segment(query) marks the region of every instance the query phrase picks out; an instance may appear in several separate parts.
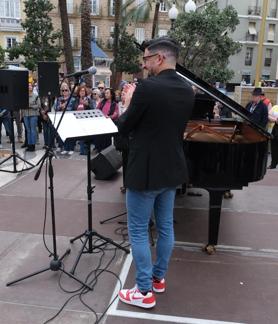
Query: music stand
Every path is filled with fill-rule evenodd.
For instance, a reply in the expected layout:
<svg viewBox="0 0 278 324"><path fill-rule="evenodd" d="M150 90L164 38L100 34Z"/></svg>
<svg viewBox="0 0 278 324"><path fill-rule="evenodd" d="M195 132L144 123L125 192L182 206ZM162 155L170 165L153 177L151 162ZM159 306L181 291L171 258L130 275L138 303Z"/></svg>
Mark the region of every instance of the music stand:
<svg viewBox="0 0 278 324"><path fill-rule="evenodd" d="M84 140L88 145L87 158L87 195L88 217L88 228L84 232L70 240L71 243L85 236L81 249L71 270L70 273L74 274L76 268L83 253L93 253L93 250L99 248L108 243L128 253L130 252L129 250L119 244L95 231L92 224L92 194L94 191L95 186L92 186L91 181L91 148L90 137L95 135L110 134L115 133L118 131L116 126L110 118L106 118L100 110L94 109L95 110L73 111L69 111L65 114L63 122L59 130L59 134L62 140L64 141L69 138ZM61 113L54 114L48 114L54 126L59 123ZM93 243L93 237L95 237L102 240L102 243L95 245Z"/></svg>

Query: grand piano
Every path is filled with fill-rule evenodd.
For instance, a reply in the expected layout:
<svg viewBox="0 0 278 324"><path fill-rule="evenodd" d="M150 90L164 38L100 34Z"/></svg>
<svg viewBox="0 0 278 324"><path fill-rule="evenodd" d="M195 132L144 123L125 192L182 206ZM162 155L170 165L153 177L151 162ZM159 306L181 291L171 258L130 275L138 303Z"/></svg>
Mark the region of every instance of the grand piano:
<svg viewBox="0 0 278 324"><path fill-rule="evenodd" d="M267 131L251 121L249 112L240 105L180 65L177 65L176 69L178 74L188 82L202 91L205 95L196 95L196 100L191 119L186 128L184 139L184 148L189 168L190 182L194 187L206 189L209 193L209 220L208 243L203 249L209 254L214 253L218 240L222 201L224 192L230 190L241 189L246 186L251 182L259 181L263 178L266 172L268 151L268 141L271 136ZM230 119L213 119L211 107L216 100L232 111L238 117Z"/></svg>

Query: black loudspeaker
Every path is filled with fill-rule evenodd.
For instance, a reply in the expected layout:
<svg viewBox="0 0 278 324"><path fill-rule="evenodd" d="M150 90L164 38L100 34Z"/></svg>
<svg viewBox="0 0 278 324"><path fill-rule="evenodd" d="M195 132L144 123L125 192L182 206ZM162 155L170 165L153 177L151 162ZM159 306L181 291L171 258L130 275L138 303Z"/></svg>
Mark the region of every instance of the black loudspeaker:
<svg viewBox="0 0 278 324"><path fill-rule="evenodd" d="M50 62L38 62L38 79L39 95L40 97L44 97L48 96L55 97L60 95L59 82L59 66L58 62L54 62L48 61Z"/></svg>
<svg viewBox="0 0 278 324"><path fill-rule="evenodd" d="M0 69L0 107L15 111L28 108L29 104L28 79L28 70L18 70L4 69Z"/></svg>
<svg viewBox="0 0 278 324"><path fill-rule="evenodd" d="M118 169L122 166L122 157L120 153L116 150L114 146L109 146L109 147L105 149L95 157L91 160L91 171L95 174L95 178L98 180L106 180L111 178L112 176L116 174Z"/></svg>

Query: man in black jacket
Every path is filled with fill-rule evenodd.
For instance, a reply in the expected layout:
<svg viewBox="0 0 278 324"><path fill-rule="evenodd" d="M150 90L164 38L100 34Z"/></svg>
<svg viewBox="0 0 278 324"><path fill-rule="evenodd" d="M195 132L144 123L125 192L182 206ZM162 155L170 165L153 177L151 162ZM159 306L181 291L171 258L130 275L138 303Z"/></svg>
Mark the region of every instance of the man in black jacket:
<svg viewBox="0 0 278 324"><path fill-rule="evenodd" d="M262 93L262 89L260 88L254 88L253 92L252 93L252 100L247 104L246 108L251 114L251 120L263 128L266 128L268 121L268 108L263 102L261 98Z"/></svg>
<svg viewBox="0 0 278 324"><path fill-rule="evenodd" d="M129 155L125 181L127 189L127 195L128 229L136 271L136 286L131 289L124 289L119 292L119 299L125 303L145 308L152 308L156 302L153 292L165 292L165 277L174 242L173 223L173 213L175 193L175 187L187 181L187 170L183 147L183 136L186 124L190 117L194 101L194 94L192 88L180 77L176 73L175 69L179 48L176 42L164 36L146 43L143 60L144 68L148 70L150 77L140 82L137 86L129 85L125 86L127 111L118 119L118 127L120 132L125 135L129 134ZM148 237L148 226L152 211L154 210L158 235L156 251L156 260L153 266Z"/></svg>

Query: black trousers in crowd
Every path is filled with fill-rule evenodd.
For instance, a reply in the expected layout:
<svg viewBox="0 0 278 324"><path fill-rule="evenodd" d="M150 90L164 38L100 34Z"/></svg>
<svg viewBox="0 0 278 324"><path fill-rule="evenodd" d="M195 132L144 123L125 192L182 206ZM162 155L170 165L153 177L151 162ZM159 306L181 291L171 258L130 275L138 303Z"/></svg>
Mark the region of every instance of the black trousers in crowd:
<svg viewBox="0 0 278 324"><path fill-rule="evenodd" d="M278 165L278 124L275 124L272 131L273 139L271 141L271 167L274 168Z"/></svg>

